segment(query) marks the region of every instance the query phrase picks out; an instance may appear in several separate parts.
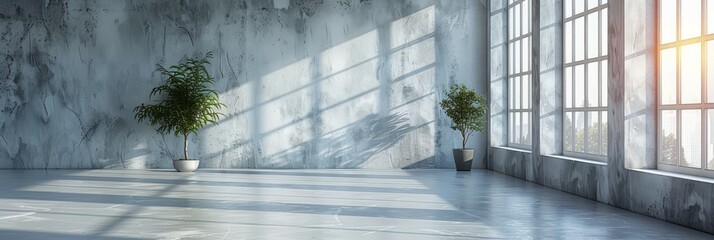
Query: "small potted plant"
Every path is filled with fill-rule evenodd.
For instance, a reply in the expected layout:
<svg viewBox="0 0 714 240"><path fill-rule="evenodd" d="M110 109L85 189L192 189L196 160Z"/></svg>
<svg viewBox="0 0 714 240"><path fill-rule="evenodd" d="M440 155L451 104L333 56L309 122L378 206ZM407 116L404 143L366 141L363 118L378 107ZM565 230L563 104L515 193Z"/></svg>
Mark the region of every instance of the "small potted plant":
<svg viewBox="0 0 714 240"><path fill-rule="evenodd" d="M485 97L472 90L463 85L452 85L450 89L446 94L446 98L439 103L446 113L448 117L452 119L452 129L459 131L462 137L462 149L453 149L454 160L457 171L470 171L474 154L474 148L466 148L467 142L471 134L475 132L480 132L484 130L486 124L487 104Z"/></svg>
<svg viewBox="0 0 714 240"><path fill-rule="evenodd" d="M140 122L148 119L150 125L158 127L156 131L162 135L172 133L176 136L183 136L184 144L183 159L173 160L173 167L180 172L192 172L198 168L199 160L188 158L188 138L190 134L197 134L202 127L208 124L217 124L219 117L224 115L217 111L226 106L220 102L217 91L209 88L214 82L214 78L208 73L206 67L212 57L212 53L208 52L203 59L189 59L183 63L166 68L157 64L157 69L166 80L163 85L153 88L150 93L149 98L160 97L160 101L154 104L142 104L134 109L136 119Z"/></svg>

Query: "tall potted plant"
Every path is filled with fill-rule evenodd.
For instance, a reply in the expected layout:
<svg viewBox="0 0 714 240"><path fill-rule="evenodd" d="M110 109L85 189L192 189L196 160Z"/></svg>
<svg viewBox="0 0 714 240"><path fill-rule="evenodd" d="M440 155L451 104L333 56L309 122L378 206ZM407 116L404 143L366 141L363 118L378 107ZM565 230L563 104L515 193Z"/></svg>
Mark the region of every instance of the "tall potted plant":
<svg viewBox="0 0 714 240"><path fill-rule="evenodd" d="M184 62L167 68L157 64L157 69L166 80L162 85L152 89L148 98L160 97L160 101L154 104L142 104L134 109L136 119L140 122L148 119L150 125L158 127L156 131L162 135L172 133L176 136L183 136L183 158L173 160L173 165L176 170L182 172L191 172L198 168L199 160L188 158L188 139L190 134L197 134L202 127L208 124L217 124L219 117L224 115L217 111L227 106L220 102L218 92L208 87L214 83L214 79L208 72L206 68L213 54L209 52L201 59L195 59L191 58Z"/></svg>
<svg viewBox="0 0 714 240"><path fill-rule="evenodd" d="M472 133L476 132L480 132L484 130L486 124L487 104L485 97L470 89L463 85L452 85L450 89L446 94L446 98L439 103L446 113L448 117L452 119L452 124L451 128L460 132L462 139L462 149L453 149L454 160L457 171L470 171L474 154L474 148L466 148L467 141Z"/></svg>

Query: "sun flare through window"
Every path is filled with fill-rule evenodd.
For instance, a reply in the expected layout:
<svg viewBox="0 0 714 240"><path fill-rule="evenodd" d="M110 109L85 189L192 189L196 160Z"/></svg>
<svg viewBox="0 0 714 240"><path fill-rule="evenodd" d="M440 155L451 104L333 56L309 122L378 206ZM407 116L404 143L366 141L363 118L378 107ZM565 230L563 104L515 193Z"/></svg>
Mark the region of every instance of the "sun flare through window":
<svg viewBox="0 0 714 240"><path fill-rule="evenodd" d="M714 68L714 0L659 0L658 5L658 90L658 169L697 175L714 176L714 120L714 72L708 72Z"/></svg>

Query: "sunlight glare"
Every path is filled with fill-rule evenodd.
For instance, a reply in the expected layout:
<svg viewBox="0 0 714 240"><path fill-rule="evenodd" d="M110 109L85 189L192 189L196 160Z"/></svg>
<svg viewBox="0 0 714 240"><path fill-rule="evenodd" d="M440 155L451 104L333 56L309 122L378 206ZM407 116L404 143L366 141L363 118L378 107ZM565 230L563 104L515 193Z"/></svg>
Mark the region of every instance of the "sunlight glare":
<svg viewBox="0 0 714 240"><path fill-rule="evenodd" d="M680 24L680 28L681 39L687 39L700 36L701 34L701 1L697 0L683 0L679 2L681 7L680 12L681 20Z"/></svg>
<svg viewBox="0 0 714 240"><path fill-rule="evenodd" d="M693 44L682 46L680 51L681 55L680 59L681 63L681 102L682 104L695 103L701 103L701 84L702 80L701 55L701 43Z"/></svg>

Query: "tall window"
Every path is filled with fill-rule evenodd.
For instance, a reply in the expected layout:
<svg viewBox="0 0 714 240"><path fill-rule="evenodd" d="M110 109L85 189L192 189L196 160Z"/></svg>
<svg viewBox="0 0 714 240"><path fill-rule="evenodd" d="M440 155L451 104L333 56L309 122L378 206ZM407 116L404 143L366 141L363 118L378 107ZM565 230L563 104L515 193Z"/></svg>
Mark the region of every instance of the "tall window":
<svg viewBox="0 0 714 240"><path fill-rule="evenodd" d="M531 143L531 130L530 126L531 114L531 92L530 88L531 84L531 25L530 0L509 0L508 11L509 20L508 25L508 73L508 93L509 99L508 114L509 124L508 122L509 145L517 147L528 147Z"/></svg>
<svg viewBox="0 0 714 240"><path fill-rule="evenodd" d="M564 0L564 8L563 55L564 65L563 71L564 107L563 135L564 142L564 154L579 157L602 160L607 153L607 66L607 0Z"/></svg>
<svg viewBox="0 0 714 240"><path fill-rule="evenodd" d="M659 0L659 41L658 45L659 59L658 75L659 89L659 124L658 139L659 143L658 166L661 169L699 175L714 176L714 126L714 71L714 53L714 0Z"/></svg>

